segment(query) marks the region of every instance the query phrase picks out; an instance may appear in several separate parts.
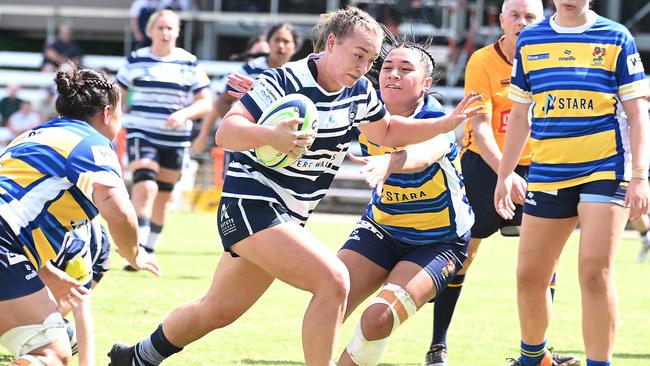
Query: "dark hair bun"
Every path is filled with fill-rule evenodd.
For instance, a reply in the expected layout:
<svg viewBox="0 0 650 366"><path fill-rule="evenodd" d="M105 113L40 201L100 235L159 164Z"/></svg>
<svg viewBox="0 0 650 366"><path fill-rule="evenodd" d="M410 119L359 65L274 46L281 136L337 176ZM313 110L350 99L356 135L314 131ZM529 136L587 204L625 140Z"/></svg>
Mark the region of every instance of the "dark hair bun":
<svg viewBox="0 0 650 366"><path fill-rule="evenodd" d="M57 72L55 79L55 82L57 86L57 90L59 94L65 97L69 97L73 96L77 93L79 88L78 81L76 77L76 72L64 71L62 70Z"/></svg>

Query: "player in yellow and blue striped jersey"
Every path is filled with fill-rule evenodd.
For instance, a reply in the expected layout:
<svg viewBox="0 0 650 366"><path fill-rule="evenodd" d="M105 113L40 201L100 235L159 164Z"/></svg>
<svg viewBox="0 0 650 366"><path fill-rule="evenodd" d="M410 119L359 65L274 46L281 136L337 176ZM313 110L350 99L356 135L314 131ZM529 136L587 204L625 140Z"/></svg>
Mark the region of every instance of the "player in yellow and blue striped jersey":
<svg viewBox="0 0 650 366"><path fill-rule="evenodd" d="M138 268L158 273L157 265L142 251L138 251L137 218L121 178L117 157L110 142L120 130L121 109L118 89L105 75L91 70L78 70L72 66L72 71L60 71L56 77L58 96L56 106L60 116L39 127L25 132L12 141L0 158L0 344L12 352L17 360L11 365L38 365L67 363L71 351L63 320L44 286L62 288L56 300L59 304L80 301L87 292L81 283L69 278L58 278L48 271L40 271L47 264L73 250L64 239L67 233L85 226L99 213L104 216L121 255Z"/></svg>
<svg viewBox="0 0 650 366"><path fill-rule="evenodd" d="M549 351L545 351L546 333L550 318L550 303L546 289L566 241L576 225L580 224L579 274L582 299L583 334L588 366L610 366L613 353L617 313L616 292L613 280L613 261L628 215L634 220L648 209L648 118L646 97L649 91L642 64L633 38L624 27L589 10L589 0L554 0L557 13L544 21L526 28L519 37L509 97L514 100L495 195L495 208L505 219L512 217L515 202L525 202L517 270L519 316L521 329L521 356L511 364L525 366L551 364ZM527 193L518 185L513 187L513 170L529 132L532 154Z"/></svg>

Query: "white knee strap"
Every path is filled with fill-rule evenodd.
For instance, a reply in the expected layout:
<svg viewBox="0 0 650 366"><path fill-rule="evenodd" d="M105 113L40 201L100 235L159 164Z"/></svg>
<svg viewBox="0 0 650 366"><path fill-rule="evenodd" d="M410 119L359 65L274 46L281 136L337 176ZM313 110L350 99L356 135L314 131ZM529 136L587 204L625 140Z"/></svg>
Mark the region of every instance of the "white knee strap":
<svg viewBox="0 0 650 366"><path fill-rule="evenodd" d="M41 361L36 357L31 355L23 355L18 358L13 363L21 366L47 366Z"/></svg>
<svg viewBox="0 0 650 366"><path fill-rule="evenodd" d="M53 342L60 339L67 339L67 334L65 324L60 313L54 312L47 317L43 324L22 326L16 327L4 333L0 338L0 344L6 348L17 358L21 356L29 354L33 350Z"/></svg>
<svg viewBox="0 0 650 366"><path fill-rule="evenodd" d="M352 339L346 348L346 350L354 362L355 363L360 366L374 366L378 365L388 344L388 337L378 340L369 341L364 336L361 329L361 325L359 324L356 329Z"/></svg>
<svg viewBox="0 0 650 366"><path fill-rule="evenodd" d="M415 313L417 309L415 304L409 294L400 286L393 284L386 284L370 305L380 303L388 306L393 316L392 334L398 326ZM388 344L388 336L383 339L368 341L363 334L360 323L356 329L353 337L346 349L352 360L359 366L373 366L378 365Z"/></svg>
<svg viewBox="0 0 650 366"><path fill-rule="evenodd" d="M405 321L410 317L416 313L417 309L415 304L408 292L398 285L387 283L382 289L378 295L371 304L387 304L393 315L393 326L390 334Z"/></svg>

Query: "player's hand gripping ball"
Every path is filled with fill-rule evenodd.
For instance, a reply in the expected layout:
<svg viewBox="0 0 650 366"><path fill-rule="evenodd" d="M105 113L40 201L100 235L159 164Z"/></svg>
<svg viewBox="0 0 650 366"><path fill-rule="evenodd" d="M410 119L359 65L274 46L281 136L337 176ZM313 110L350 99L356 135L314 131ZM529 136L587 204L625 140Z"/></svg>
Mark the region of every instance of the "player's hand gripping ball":
<svg viewBox="0 0 650 366"><path fill-rule="evenodd" d="M261 125L274 125L284 120L295 118L303 119L303 123L296 125L296 130L301 131L306 131L310 130L317 131L318 127L318 112L313 102L308 98L301 94L289 94L273 102L262 114L257 123ZM255 153L260 163L266 166L274 168L282 168L290 165L301 157L290 157L286 154L277 150L268 144L254 149ZM306 146L307 150L310 147Z"/></svg>

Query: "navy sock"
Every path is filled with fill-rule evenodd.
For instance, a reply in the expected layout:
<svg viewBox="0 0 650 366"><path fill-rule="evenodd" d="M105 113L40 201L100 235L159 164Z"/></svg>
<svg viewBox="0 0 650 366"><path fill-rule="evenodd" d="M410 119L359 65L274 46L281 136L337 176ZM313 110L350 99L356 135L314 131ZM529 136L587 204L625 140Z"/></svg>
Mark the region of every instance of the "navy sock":
<svg viewBox="0 0 650 366"><path fill-rule="evenodd" d="M544 356L546 349L546 339L544 342L538 345L529 345L521 341L521 355L519 359L521 366L537 366Z"/></svg>
<svg viewBox="0 0 650 366"><path fill-rule="evenodd" d="M456 305L458 299L460 295L465 278L465 275L456 275L449 285L436 297L434 304L433 336L431 345L440 344L447 345L446 337Z"/></svg>
<svg viewBox="0 0 650 366"><path fill-rule="evenodd" d="M176 353L180 352L183 348L177 347L170 343L163 332L161 323L156 330L148 337L136 344L135 353L132 366L153 366L158 365L167 358Z"/></svg>
<svg viewBox="0 0 650 366"><path fill-rule="evenodd" d="M609 366L611 365L611 361L595 361L588 359L587 358L586 365L587 366Z"/></svg>

